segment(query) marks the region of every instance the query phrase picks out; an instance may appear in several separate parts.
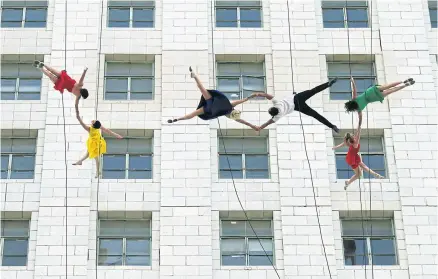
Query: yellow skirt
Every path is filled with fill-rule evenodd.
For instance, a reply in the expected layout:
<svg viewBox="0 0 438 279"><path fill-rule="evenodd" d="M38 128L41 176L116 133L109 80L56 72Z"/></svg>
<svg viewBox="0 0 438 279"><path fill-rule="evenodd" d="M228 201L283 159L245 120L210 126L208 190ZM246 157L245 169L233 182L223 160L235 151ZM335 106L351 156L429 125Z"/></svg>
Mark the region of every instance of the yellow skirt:
<svg viewBox="0 0 438 279"><path fill-rule="evenodd" d="M90 160L97 157L105 153L106 153L106 142L104 138L96 138L98 139L92 138L88 138L87 143L87 148ZM100 149L99 146L99 140L100 142Z"/></svg>

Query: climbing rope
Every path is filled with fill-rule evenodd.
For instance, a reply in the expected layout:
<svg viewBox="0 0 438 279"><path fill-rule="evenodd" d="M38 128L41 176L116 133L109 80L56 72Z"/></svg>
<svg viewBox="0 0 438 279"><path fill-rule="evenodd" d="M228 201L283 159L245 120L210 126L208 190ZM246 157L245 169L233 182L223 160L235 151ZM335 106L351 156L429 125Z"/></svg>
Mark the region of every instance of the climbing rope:
<svg viewBox="0 0 438 279"><path fill-rule="evenodd" d="M103 168L103 157L100 150L101 146L102 134L99 139L98 150L98 159L99 165L96 165L97 178L96 193L96 203L95 230L96 238L95 245L96 243L95 256L95 275L96 279L98 279L98 269L99 247L98 235L99 227L99 194L101 169ZM100 81L100 66L102 42L103 19L104 19L103 12L104 14L104 1L101 1L101 10L100 17L101 17L99 33L99 48L97 54L98 61L97 66L97 76L96 88L95 111L95 120L98 120L99 91ZM126 190L125 192L125 204L126 202Z"/></svg>
<svg viewBox="0 0 438 279"><path fill-rule="evenodd" d="M219 118L217 118L218 128L219 133L220 131L220 138L222 138L222 142L225 154L229 168L233 186L237 199L242 210L245 216L245 221L249 224L251 229L258 241L265 255L269 261L276 274L279 279L281 279L280 275L278 271L270 257L264 247L257 233L252 225L247 213L241 201L236 187L232 170L225 144L222 131L220 124ZM211 40L212 52L213 74L213 87L215 88L216 84L215 80L216 78L215 69L216 65L215 63L214 40L214 2L210 2L211 4Z"/></svg>
<svg viewBox="0 0 438 279"><path fill-rule="evenodd" d="M64 152L65 174L65 231L65 266L66 278L68 278L68 179L67 156L67 146L66 127L65 114L64 95L65 94L61 93L62 106L63 118L63 122L64 144ZM64 67L66 71L67 67L67 15L68 15L67 11L68 5L67 0L65 0L65 9L64 14L65 20L64 25L65 23L64 30Z"/></svg>
<svg viewBox="0 0 438 279"><path fill-rule="evenodd" d="M320 235L324 255L326 262L327 268L329 273L329 277L332 278L332 276L328 259L324 242L320 220L317 204L316 197L315 187L314 187L312 171L308 154L306 144L306 139L304 131L304 128L301 115L301 111L300 106L299 111L300 125L302 132L304 143L304 147L308 165L309 169L314 201L315 208L317 219ZM291 30L290 15L289 0L287 0L288 23L289 43L290 58L291 72L291 78L293 90L295 90L294 80L293 73L294 75L293 67L292 44L291 39L292 41ZM299 106L299 102L297 102Z"/></svg>

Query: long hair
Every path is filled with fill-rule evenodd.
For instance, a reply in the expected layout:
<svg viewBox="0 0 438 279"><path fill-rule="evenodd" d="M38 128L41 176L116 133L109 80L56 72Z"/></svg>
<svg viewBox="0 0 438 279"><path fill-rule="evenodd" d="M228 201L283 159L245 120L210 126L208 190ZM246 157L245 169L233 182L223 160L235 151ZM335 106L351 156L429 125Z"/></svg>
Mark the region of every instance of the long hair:
<svg viewBox="0 0 438 279"><path fill-rule="evenodd" d="M100 129L101 125L100 121L96 120L93 124L93 128L98 129Z"/></svg>
<svg viewBox="0 0 438 279"><path fill-rule="evenodd" d="M350 133L346 133L344 137L344 140L347 142L353 143L354 139L354 136Z"/></svg>
<svg viewBox="0 0 438 279"><path fill-rule="evenodd" d="M344 107L347 113L351 112L356 111L360 108L359 107L358 103L354 100L349 100L351 101L347 101L344 105Z"/></svg>

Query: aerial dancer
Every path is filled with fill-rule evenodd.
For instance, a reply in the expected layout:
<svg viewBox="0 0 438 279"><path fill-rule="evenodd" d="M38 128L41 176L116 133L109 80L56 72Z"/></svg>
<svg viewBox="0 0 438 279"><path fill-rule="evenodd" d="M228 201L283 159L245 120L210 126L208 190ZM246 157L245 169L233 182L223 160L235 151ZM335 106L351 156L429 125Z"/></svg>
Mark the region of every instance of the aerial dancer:
<svg viewBox="0 0 438 279"><path fill-rule="evenodd" d="M376 102L378 101L383 102L384 98L391 94L411 85L415 84L415 81L412 77L404 81L399 81L384 85L375 85L369 88L362 94L358 96L355 82L353 77L350 77L352 89L352 100L345 103L345 110L348 112L356 111L360 112L370 103ZM404 85L397 86L401 84Z"/></svg>
<svg viewBox="0 0 438 279"><path fill-rule="evenodd" d="M189 70L191 74L191 77L195 79L198 87L202 94L199 104L196 110L182 117L175 119L169 119L167 123L173 123L178 121L191 119L196 116L204 120L209 120L217 118L221 116L225 116L238 122L248 126L257 131L258 127L240 118L241 111L235 109L235 105L236 106L247 101L252 98L256 96L256 94L252 94L252 95L246 98L239 100L230 102L228 98L221 92L217 90L213 90L205 89L198 76L193 72L191 66Z"/></svg>
<svg viewBox="0 0 438 279"><path fill-rule="evenodd" d="M80 97L77 97L75 103L76 117L81 125L89 134L87 141L87 153L73 165L82 165L82 162L88 158L93 159L94 157L96 164L96 179L100 174L100 156L106 152L106 141L102 136L100 130L110 135L114 136L118 139L122 139L122 136L110 130L111 129L104 128L98 120L93 120L90 126L86 125L83 121L79 114L78 105Z"/></svg>
<svg viewBox="0 0 438 279"><path fill-rule="evenodd" d="M328 82L322 84L312 89L301 92L300 93L291 95L281 100L278 100L271 95L263 93L255 93L255 96L260 97L264 97L272 101L273 105L267 112L273 117L260 127L259 126L259 131L267 127L267 126L276 122L282 117L291 113L295 110L303 113L314 118L331 129L337 133L339 132L339 129L329 121L317 112L307 105L306 101L317 93L318 93L332 86L337 80L336 78Z"/></svg>
<svg viewBox="0 0 438 279"><path fill-rule="evenodd" d="M65 89L70 92L77 97L81 97L84 99L88 98L89 94L87 89L83 88L84 83L84 79L88 68L85 68L79 81L77 82L69 76L65 70L60 71L47 65L40 61L34 61L33 66L41 70L54 84L54 89L58 90L60 93L64 93Z"/></svg>
<svg viewBox="0 0 438 279"><path fill-rule="evenodd" d="M362 169L368 172L377 178L383 179L384 177L372 170L366 165L363 162L361 157L359 153L360 147L360 139L362 119L362 112L358 112L359 122L357 132L354 136L354 134L346 133L344 140L342 143L332 148L334 150L342 147L346 145L349 147L346 157L346 161L349 166L353 169L354 175L347 181L345 183L344 189L346 190L349 185L360 177L362 176Z"/></svg>

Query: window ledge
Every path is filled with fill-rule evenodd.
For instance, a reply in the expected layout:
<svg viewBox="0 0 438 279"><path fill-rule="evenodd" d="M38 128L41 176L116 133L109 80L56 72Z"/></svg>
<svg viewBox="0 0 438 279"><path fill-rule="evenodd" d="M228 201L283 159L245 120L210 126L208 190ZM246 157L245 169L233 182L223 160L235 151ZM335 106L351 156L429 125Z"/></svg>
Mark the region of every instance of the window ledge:
<svg viewBox="0 0 438 279"><path fill-rule="evenodd" d="M1 182L6 183L35 183L35 179L0 179Z"/></svg>
<svg viewBox="0 0 438 279"><path fill-rule="evenodd" d="M346 26L345 28L324 28L323 26L323 30L326 31L347 31L347 30ZM349 32L354 31L370 31L368 30L372 28L371 27L363 28L354 28L350 27L349 30Z"/></svg>
<svg viewBox="0 0 438 279"><path fill-rule="evenodd" d="M104 271L121 270L152 270L152 267L150 266L98 266L97 270Z"/></svg>
<svg viewBox="0 0 438 279"><path fill-rule="evenodd" d="M226 32L233 31L269 31L269 29L267 28L262 27L256 28L251 28L233 27L216 27L215 26L214 31L228 31Z"/></svg>
<svg viewBox="0 0 438 279"><path fill-rule="evenodd" d="M103 99L103 102L109 104L127 103L134 104L140 104L149 103L153 103L158 101L157 99L143 100L111 100Z"/></svg>
<svg viewBox="0 0 438 279"><path fill-rule="evenodd" d="M27 266L0 266L0 271L29 271L29 270Z"/></svg>
<svg viewBox="0 0 438 279"><path fill-rule="evenodd" d="M24 104L40 104L45 103L43 104L47 103L42 101L42 100L1 100L2 104Z"/></svg>
<svg viewBox="0 0 438 279"><path fill-rule="evenodd" d="M393 270L406 269L404 268L403 268L399 265L388 265L384 266L374 265L373 268L379 270ZM363 266L362 265L358 265L356 266L342 266L344 267L340 269L347 270L363 270ZM371 269L371 265L367 265L367 268Z"/></svg>
<svg viewBox="0 0 438 279"><path fill-rule="evenodd" d="M245 183L262 182L276 182L278 181L271 178L261 179L219 179L221 178L217 179L217 183L226 182L236 182Z"/></svg>
<svg viewBox="0 0 438 279"><path fill-rule="evenodd" d="M122 28L124 27L105 27L104 31L124 31L128 30L132 31L133 30L150 31L161 31L161 30L154 27L146 27L140 28L128 27Z"/></svg>
<svg viewBox="0 0 438 279"><path fill-rule="evenodd" d="M125 182L130 183L152 183L155 181L152 179L105 179L101 178L99 181L103 183L114 183L112 182L121 183ZM93 177L92 180L97 183L98 181L99 180Z"/></svg>
<svg viewBox="0 0 438 279"><path fill-rule="evenodd" d="M383 183L387 183L391 182L389 178L381 179L373 179L375 178L371 179L371 182L376 183L382 182ZM347 179L336 179L334 183L336 184L340 184L344 185L345 182L343 182L349 180ZM369 181L369 179L367 178L362 178L359 180L363 183L368 183ZM349 188L349 190L352 185L350 183ZM353 185L355 183L354 181Z"/></svg>
<svg viewBox="0 0 438 279"><path fill-rule="evenodd" d="M221 266L220 269L223 270L272 270L272 266L270 265L268 266ZM274 265L276 268L278 271L278 267Z"/></svg>
<svg viewBox="0 0 438 279"><path fill-rule="evenodd" d="M34 28L17 27L0 27L0 30L12 31L16 31L18 29L31 30L35 30L39 31L44 30L50 31L46 28L48 27Z"/></svg>

